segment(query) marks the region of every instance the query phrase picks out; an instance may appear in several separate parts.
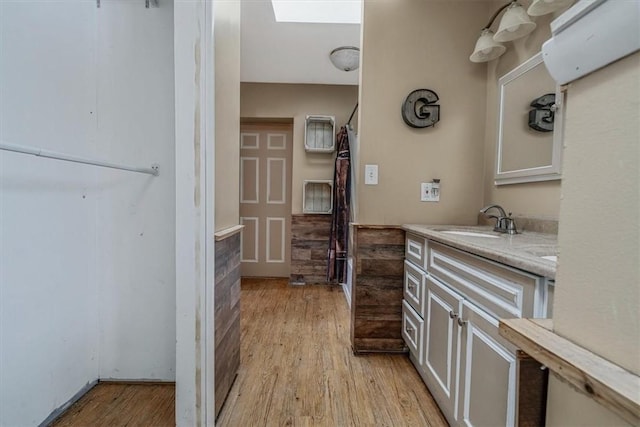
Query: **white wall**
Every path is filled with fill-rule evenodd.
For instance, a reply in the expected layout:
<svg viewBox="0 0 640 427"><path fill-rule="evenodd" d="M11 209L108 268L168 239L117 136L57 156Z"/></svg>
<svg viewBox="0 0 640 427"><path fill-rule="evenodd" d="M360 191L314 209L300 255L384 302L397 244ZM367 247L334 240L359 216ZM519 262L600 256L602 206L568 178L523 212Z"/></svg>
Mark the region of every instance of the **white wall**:
<svg viewBox="0 0 640 427"><path fill-rule="evenodd" d="M215 186L215 131L214 124L215 110L213 5L209 0L176 1L174 19L175 105L176 223L175 255L176 259L176 426L215 425L215 383L214 295L215 263L214 232Z"/></svg>
<svg viewBox="0 0 640 427"><path fill-rule="evenodd" d="M217 179L215 189L215 197L218 202L215 206L215 230L220 231L239 224L239 202L240 150L239 145L240 123L240 41L241 7L240 0L234 1L215 1L214 6L215 29L214 36L216 41L215 46L215 117L216 121L215 134L215 154L216 162L215 167Z"/></svg>
<svg viewBox="0 0 640 427"><path fill-rule="evenodd" d="M640 228L640 109L640 51L569 84L567 97L563 165L563 198L560 211L559 262L554 298L554 332L635 374L640 374L640 319L638 312L640 301ZM547 416L547 426L612 426L629 424L607 409L550 376ZM612 104L602 111L592 108L605 96ZM593 195L606 195L604 200L595 199Z"/></svg>
<svg viewBox="0 0 640 427"><path fill-rule="evenodd" d="M97 145L99 157L145 166L157 161L161 169L158 178L116 171L101 174L97 204L97 279L100 284L100 378L173 380L175 376L175 225L173 22L173 2L160 0L160 7L144 9L144 1L104 1L98 13L97 99L98 103Z"/></svg>
<svg viewBox="0 0 640 427"><path fill-rule="evenodd" d="M175 299L174 218L175 190L173 166L173 5L165 0L159 9L146 10L143 2L108 1L98 10L93 2L73 1L49 2L0 2L0 140L7 142L142 166L155 162L161 164L161 177L109 170L0 151L0 401L0 426L37 425L88 383L100 377L173 380L175 363Z"/></svg>

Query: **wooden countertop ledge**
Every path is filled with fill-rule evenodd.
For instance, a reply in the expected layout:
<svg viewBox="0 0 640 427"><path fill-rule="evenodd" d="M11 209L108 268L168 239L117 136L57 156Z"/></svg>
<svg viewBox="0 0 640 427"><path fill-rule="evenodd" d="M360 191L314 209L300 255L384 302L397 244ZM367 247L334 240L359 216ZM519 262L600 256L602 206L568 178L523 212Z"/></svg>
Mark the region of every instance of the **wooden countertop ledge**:
<svg viewBox="0 0 640 427"><path fill-rule="evenodd" d="M244 227L244 225L236 225L216 232L214 234L215 241L220 241L232 236L233 235L239 233Z"/></svg>
<svg viewBox="0 0 640 427"><path fill-rule="evenodd" d="M548 367L560 380L569 384L578 391L592 398L633 425L640 425L640 377L560 336L553 332L553 324L551 319L506 319L500 321L499 330L501 335L542 364Z"/></svg>

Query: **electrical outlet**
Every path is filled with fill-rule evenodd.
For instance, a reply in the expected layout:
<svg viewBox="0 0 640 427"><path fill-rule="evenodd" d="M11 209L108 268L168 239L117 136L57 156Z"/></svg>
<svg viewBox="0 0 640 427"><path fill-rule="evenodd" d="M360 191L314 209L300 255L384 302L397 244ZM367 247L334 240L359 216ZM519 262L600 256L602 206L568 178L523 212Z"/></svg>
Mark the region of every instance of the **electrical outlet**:
<svg viewBox="0 0 640 427"><path fill-rule="evenodd" d="M431 200L432 192L432 183L421 183L421 193L420 200L424 202L425 201L429 201Z"/></svg>
<svg viewBox="0 0 640 427"><path fill-rule="evenodd" d="M436 190L434 193L434 184L430 182L431 183L421 183L421 193L420 200L424 202L439 202L439 194Z"/></svg>
<svg viewBox="0 0 640 427"><path fill-rule="evenodd" d="M365 184L368 185L377 185L378 183L378 165L365 165Z"/></svg>

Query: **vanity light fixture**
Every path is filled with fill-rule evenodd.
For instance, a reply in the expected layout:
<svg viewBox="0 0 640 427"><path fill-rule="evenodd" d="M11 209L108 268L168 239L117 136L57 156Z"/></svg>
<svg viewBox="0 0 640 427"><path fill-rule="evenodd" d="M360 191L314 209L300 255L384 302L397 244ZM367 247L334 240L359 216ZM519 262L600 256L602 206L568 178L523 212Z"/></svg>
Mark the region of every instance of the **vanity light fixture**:
<svg viewBox="0 0 640 427"><path fill-rule="evenodd" d="M536 28L536 24L532 22L529 16L521 5L516 2L512 2L508 7L499 24L499 28L494 37L494 41L502 42L511 41L522 37L532 32Z"/></svg>
<svg viewBox="0 0 640 427"><path fill-rule="evenodd" d="M359 67L360 51L359 47L349 46L343 46L335 49L330 52L329 57L334 66L339 69L343 71L351 71L356 69Z"/></svg>
<svg viewBox="0 0 640 427"><path fill-rule="evenodd" d="M476 43L474 51L470 57L471 61L476 63L487 62L497 58L506 52L506 47L502 44L494 40L494 33L488 28L484 28L481 33L481 34Z"/></svg>
<svg viewBox="0 0 640 427"><path fill-rule="evenodd" d="M516 1L512 1L498 9L491 18L488 24L482 29L481 34L470 57L471 61L476 63L487 62L497 58L505 52L506 48L501 42L511 41L522 37L530 33L536 28L536 24L532 21L522 6ZM498 30L494 35L490 28L500 13L506 9L499 25Z"/></svg>

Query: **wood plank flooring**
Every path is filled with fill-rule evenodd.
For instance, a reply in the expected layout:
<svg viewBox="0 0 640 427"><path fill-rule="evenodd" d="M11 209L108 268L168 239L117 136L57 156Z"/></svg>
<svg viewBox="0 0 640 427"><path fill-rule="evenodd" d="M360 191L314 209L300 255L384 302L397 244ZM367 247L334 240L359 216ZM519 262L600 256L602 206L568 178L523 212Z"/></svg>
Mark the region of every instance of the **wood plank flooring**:
<svg viewBox="0 0 640 427"><path fill-rule="evenodd" d="M350 343L350 314L341 288L323 285L294 287L288 285L288 279L243 279L241 295L241 364L239 373L216 423L221 427L286 426L447 426L446 422L425 386L406 355L388 355L380 354L353 356ZM51 425L57 427L108 427L127 426L156 427L173 426L175 391L172 385L149 385L100 383Z"/></svg>
<svg viewBox="0 0 640 427"><path fill-rule="evenodd" d="M344 295L340 288L328 286L291 287L286 280L253 280L242 281L241 312L241 365L239 374L218 419L217 426L447 426L446 422L425 386L406 355L385 355L381 354L354 356L350 344L350 317Z"/></svg>
<svg viewBox="0 0 640 427"><path fill-rule="evenodd" d="M49 425L53 427L113 427L118 426L161 427L175 426L175 384L141 384L109 383L98 384L73 405L59 418Z"/></svg>

